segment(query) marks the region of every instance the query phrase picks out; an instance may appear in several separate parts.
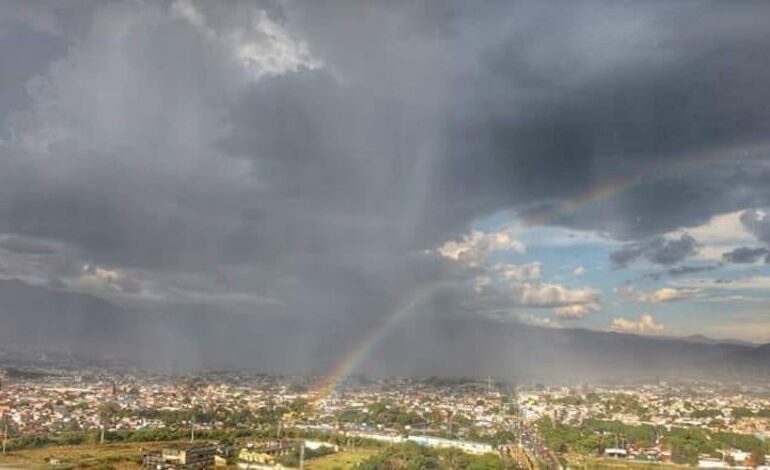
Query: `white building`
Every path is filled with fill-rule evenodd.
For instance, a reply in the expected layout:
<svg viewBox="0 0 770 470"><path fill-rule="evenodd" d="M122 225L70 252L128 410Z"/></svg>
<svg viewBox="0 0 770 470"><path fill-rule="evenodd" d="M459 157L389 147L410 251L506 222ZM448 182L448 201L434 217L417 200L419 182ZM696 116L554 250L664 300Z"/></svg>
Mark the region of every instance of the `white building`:
<svg viewBox="0 0 770 470"><path fill-rule="evenodd" d="M725 468L729 468L729 465L724 461L720 459L716 458L703 458L698 460L698 468L718 469Z"/></svg>
<svg viewBox="0 0 770 470"><path fill-rule="evenodd" d="M446 439L428 436L409 436L407 440L423 446L434 448L453 448L461 450L468 453L477 454L481 454L494 452L494 449L492 445L484 443Z"/></svg>

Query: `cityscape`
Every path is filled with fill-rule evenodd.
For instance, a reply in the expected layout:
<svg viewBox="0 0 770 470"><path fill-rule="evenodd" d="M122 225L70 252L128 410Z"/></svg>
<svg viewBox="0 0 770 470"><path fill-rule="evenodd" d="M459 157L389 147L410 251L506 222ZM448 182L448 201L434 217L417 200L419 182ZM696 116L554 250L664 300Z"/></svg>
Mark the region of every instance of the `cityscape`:
<svg viewBox="0 0 770 470"><path fill-rule="evenodd" d="M1 467L19 467L208 468L233 465L242 468L376 468L380 465L414 465L409 459L424 459L428 468L611 468L619 466L672 465L706 468L766 468L770 432L770 390L767 386L731 385L703 381L647 382L557 385L504 383L493 378L388 377L383 379L353 374L329 388L323 376L281 376L243 371L222 371L184 375L95 368L78 371L50 368L3 370L0 410L4 427Z"/></svg>

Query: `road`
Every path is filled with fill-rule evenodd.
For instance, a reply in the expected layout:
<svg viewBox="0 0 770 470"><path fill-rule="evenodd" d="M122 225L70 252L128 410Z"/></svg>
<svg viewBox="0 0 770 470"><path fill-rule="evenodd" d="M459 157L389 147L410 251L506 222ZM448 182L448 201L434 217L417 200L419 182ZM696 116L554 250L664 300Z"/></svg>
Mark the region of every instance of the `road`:
<svg viewBox="0 0 770 470"><path fill-rule="evenodd" d="M563 470L561 463L553 452L546 446L544 440L538 435L534 426L521 422L518 427L522 439L520 439L522 447L530 459L535 462L535 465L543 467L548 470Z"/></svg>

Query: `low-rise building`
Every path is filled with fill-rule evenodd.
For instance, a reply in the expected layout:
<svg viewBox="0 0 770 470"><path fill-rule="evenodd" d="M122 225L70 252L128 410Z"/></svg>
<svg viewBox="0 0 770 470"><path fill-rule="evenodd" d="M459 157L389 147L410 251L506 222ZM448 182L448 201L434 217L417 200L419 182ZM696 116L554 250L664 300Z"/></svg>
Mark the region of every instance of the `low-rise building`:
<svg viewBox="0 0 770 470"><path fill-rule="evenodd" d="M143 468L146 470L203 470L214 469L215 463L216 447L209 445L191 445L184 446L175 446L145 453L143 457Z"/></svg>

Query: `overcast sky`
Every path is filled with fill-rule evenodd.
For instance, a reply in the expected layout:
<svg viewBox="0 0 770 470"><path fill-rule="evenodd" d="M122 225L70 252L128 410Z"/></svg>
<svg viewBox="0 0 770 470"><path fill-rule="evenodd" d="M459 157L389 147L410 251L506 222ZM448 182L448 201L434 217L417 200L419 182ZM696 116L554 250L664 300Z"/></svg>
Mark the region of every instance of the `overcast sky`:
<svg viewBox="0 0 770 470"><path fill-rule="evenodd" d="M770 168L770 3L762 1L453 2L449 1L166 1L6 0L0 6L0 276L58 290L88 293L135 309L212 305L217 311L268 317L329 318L382 322L409 306L409 315L623 331L654 335L692 335L770 341Z"/></svg>

